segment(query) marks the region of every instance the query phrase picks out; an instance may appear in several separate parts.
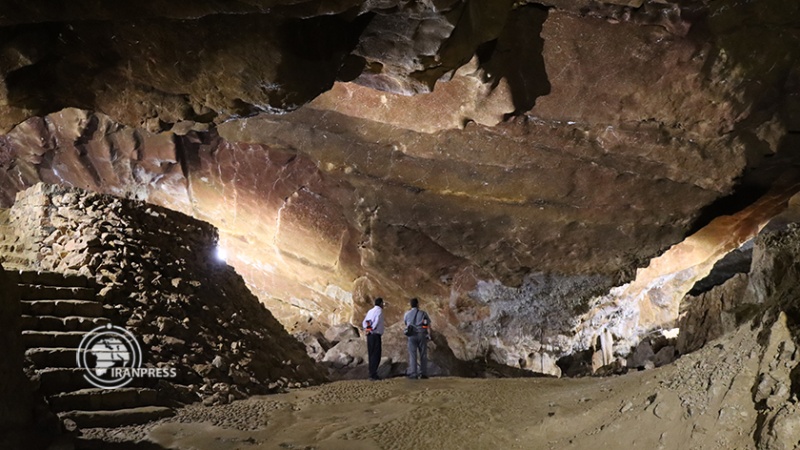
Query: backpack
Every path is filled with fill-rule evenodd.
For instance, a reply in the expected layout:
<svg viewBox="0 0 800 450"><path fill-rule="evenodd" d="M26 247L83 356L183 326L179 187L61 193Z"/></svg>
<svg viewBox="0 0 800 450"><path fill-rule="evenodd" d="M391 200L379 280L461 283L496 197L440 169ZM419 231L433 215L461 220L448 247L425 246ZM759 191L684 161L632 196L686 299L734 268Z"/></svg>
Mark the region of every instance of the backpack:
<svg viewBox="0 0 800 450"><path fill-rule="evenodd" d="M413 325L416 321L417 316L419 312L418 308L417 311L414 316L414 321L413 319L412 324L407 325L407 327L403 333L407 336L412 336L416 333L416 329L415 325Z"/></svg>

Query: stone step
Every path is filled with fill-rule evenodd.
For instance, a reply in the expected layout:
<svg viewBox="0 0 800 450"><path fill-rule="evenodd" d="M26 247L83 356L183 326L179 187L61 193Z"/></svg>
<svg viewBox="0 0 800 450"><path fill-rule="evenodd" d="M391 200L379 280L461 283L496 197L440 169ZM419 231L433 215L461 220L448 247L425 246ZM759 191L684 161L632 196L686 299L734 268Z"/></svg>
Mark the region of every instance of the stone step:
<svg viewBox="0 0 800 450"><path fill-rule="evenodd" d="M63 287L21 284L19 286L20 295L22 300L49 300L66 299L89 300L96 300L95 290L91 288L81 287Z"/></svg>
<svg viewBox="0 0 800 450"><path fill-rule="evenodd" d="M64 287L92 287L89 279L79 276L69 276L54 272L42 272L36 271L24 270L19 272L19 283L29 285Z"/></svg>
<svg viewBox="0 0 800 450"><path fill-rule="evenodd" d="M50 396L48 400L53 411L60 412L75 410L92 411L109 410L117 410L158 405L158 394L156 390L144 388L132 388L126 387L115 389L103 389L95 388L57 394Z"/></svg>
<svg viewBox="0 0 800 450"><path fill-rule="evenodd" d="M82 411L82 410L63 412L59 414L59 418L64 419L71 419L81 428L117 427L142 424L152 421L173 416L176 412L172 409L167 407L153 406L142 407L107 411Z"/></svg>
<svg viewBox="0 0 800 450"><path fill-rule="evenodd" d="M38 331L26 330L22 332L22 340L25 348L77 348L86 333L82 331L72 331L68 332L54 331Z"/></svg>
<svg viewBox="0 0 800 450"><path fill-rule="evenodd" d="M63 368L55 367L46 368L35 370L40 379L40 386L41 390L44 395L53 395L55 394L95 388L84 377L85 370L73 366L72 368L66 367ZM134 378L126 387L145 387L145 384L151 379L143 378Z"/></svg>
<svg viewBox="0 0 800 450"><path fill-rule="evenodd" d="M25 300L21 302L22 314L33 315L46 315L62 317L73 316L96 317L102 317L105 313L102 303L96 301L86 300Z"/></svg>
<svg viewBox="0 0 800 450"><path fill-rule="evenodd" d="M21 326L23 330L38 331L88 331L100 326L110 323L110 320L104 317L92 317L72 316L62 317L42 315L37 316L25 315L21 315Z"/></svg>
<svg viewBox="0 0 800 450"><path fill-rule="evenodd" d="M25 351L26 357L30 358L36 368L42 369L49 368L73 368L77 367L77 358L78 348L31 348Z"/></svg>
<svg viewBox="0 0 800 450"><path fill-rule="evenodd" d="M84 377L84 369L74 367L72 368L47 368L36 371L40 379L40 389L44 395L51 395L59 393L75 391L94 387Z"/></svg>

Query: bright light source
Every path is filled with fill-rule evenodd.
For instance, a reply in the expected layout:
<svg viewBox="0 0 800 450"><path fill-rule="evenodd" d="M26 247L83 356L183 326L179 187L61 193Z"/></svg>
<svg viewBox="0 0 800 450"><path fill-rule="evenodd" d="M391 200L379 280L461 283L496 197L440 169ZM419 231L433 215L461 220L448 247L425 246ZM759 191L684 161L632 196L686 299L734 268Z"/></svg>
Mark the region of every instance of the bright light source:
<svg viewBox="0 0 800 450"><path fill-rule="evenodd" d="M227 251L222 247L218 245L216 248L216 256L218 260L222 261L226 261L228 254L227 256Z"/></svg>
<svg viewBox="0 0 800 450"><path fill-rule="evenodd" d="M662 335L668 339L673 339L678 337L679 333L679 328L672 328L674 329L666 330L661 330Z"/></svg>

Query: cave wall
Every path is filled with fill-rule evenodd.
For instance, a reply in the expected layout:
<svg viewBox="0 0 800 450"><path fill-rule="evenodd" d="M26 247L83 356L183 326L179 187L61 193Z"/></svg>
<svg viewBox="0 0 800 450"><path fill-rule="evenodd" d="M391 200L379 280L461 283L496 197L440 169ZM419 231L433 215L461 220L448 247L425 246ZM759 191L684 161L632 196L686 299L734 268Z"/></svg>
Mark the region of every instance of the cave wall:
<svg viewBox="0 0 800 450"><path fill-rule="evenodd" d="M352 185L328 178L310 159L299 154L260 145L230 143L209 132L167 133L155 134L120 126L104 116L73 109L24 123L6 136L7 147L18 153L12 168L1 178L6 198L13 197L15 191L42 181L144 200L187 213L220 227L220 246L251 288L290 331L305 329L322 331L332 324L348 322L365 310L375 295L384 295L398 306L389 314L398 321L406 298L417 293L450 294L442 278L465 265L460 259L443 250L413 230L377 224L372 233L364 237L344 215L343 206L356 203ZM444 330L448 322L437 307L431 310ZM412 261L402 260L404 249L410 250ZM367 248L363 259L359 247Z"/></svg>
<svg viewBox="0 0 800 450"><path fill-rule="evenodd" d="M539 361L537 371L557 374L555 355L591 347L597 334L613 328L621 354L651 328L669 326L676 318L680 298L710 270L716 260L753 236L766 221L781 210L798 185L789 181L737 216L721 219L653 264L647 276L609 296L604 294L616 281L608 274L574 275L540 272L525 275L519 284L505 284L484 265L461 258L409 224L386 223L379 210L394 206L376 192L334 177L307 155L261 144L232 143L210 130L175 127L174 131L155 134L118 125L105 116L74 109L24 123L5 137L6 147L17 152L15 162L0 180L9 198L16 188L42 180L55 184L82 185L93 190L145 200L207 220L220 228L220 246L257 295L289 331L321 332L334 323L357 322L374 296L383 295L393 304L387 311L391 320L399 320L407 297L421 296L456 356L465 359L488 356L504 364L531 368ZM452 226L464 226L446 215ZM542 261L561 265L567 261Z"/></svg>
<svg viewBox="0 0 800 450"><path fill-rule="evenodd" d="M457 356L468 359L489 354L502 363L522 365L592 341L607 313L644 304L644 319L620 325L620 335L673 321L684 291L723 251L705 251L702 267L671 278L672 293L657 292L661 306L649 308L651 296L628 293L610 300L597 293L633 280L636 270L719 215L735 213L770 189L795 160L793 132L800 129L797 4L776 0L753 4L739 0L667 2L644 1L594 2L559 0L537 4L479 1L407 2L259 2L185 5L89 8L82 1L67 9L46 9L36 2L20 6L0 22L5 38L0 54L0 128L10 131L0 139L0 201L9 207L17 192L42 181L143 200L207 220L220 229L220 246L256 295L290 331L320 332L332 324L357 321L375 295L390 299L389 320L399 320L406 298L419 296ZM585 338L574 341L576 319L589 323ZM652 279L633 286L646 291Z"/></svg>
<svg viewBox="0 0 800 450"><path fill-rule="evenodd" d="M698 350L711 341L733 331L738 324L737 319L737 313L741 314L746 310L741 303L744 296L744 291L748 284L747 274L737 274L725 282L697 296L687 296L682 303L681 317L678 323L680 330L677 342L677 350L683 354Z"/></svg>
<svg viewBox="0 0 800 450"><path fill-rule="evenodd" d="M797 261L800 256L800 195L790 199L787 209L770 221L755 240L751 270L747 276L746 287L731 306L739 306L728 313L735 313L735 320L755 329L771 325L772 331L759 333L758 340L766 350L760 361L759 372L750 389L755 410L759 416L753 434L757 449L776 449L794 446L798 438L797 408L793 399L796 394L797 366L797 327L799 318L797 279L799 274ZM722 287L731 283L732 279Z"/></svg>

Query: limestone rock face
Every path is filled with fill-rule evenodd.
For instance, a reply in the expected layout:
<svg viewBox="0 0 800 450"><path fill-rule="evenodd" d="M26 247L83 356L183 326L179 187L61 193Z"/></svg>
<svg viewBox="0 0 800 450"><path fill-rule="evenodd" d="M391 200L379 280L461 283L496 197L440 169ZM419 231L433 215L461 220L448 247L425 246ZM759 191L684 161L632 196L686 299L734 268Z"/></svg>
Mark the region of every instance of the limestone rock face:
<svg viewBox="0 0 800 450"><path fill-rule="evenodd" d="M791 0L687 2L621 0L601 4L582 0L552 0L537 4L502 1L304 1L264 0L223 4L205 1L103 6L81 0L59 9L36 2L20 2L0 21L0 130L0 202L9 207L17 192L42 181L142 200L208 221L220 229L220 252L288 330L316 336L335 324L359 322L375 295L388 298L387 319L398 322L409 297L419 297L455 356L463 359L488 358L500 363L557 374L557 357L594 347L598 335L610 330L615 347L631 349L642 334L676 321L681 299L720 257L752 236L792 193L793 175L784 173L796 160L796 131L800 130L800 42L794 29L800 10ZM643 281L626 285L647 262L721 215L735 213L778 184L786 188L759 214L719 222L676 252L692 260L686 266L667 258L653 262Z"/></svg>
<svg viewBox="0 0 800 450"><path fill-rule="evenodd" d="M762 359L759 376L760 381L756 389L753 400L760 405L757 409L764 423L758 431L757 441L760 449L778 450L791 448L795 446L798 438L798 423L794 417L796 410L793 404L788 401L791 396L792 374L797 369L796 347L793 340L793 336L787 326L787 317L784 312L780 312L768 335L769 340Z"/></svg>
<svg viewBox="0 0 800 450"><path fill-rule="evenodd" d="M733 0L680 2L625 0L600 3L583 0L554 0L528 4L506 0L378 1L339 0L335 2L274 0L240 2L182 1L165 4L149 0L126 4L99 6L89 0L66 3L11 1L0 21L3 44L0 50L0 106L3 111L0 128L6 129L34 114L43 115L71 105L105 112L129 125L147 124L151 129L186 118L205 122L265 111L290 111L306 103L340 79L385 92L405 95L434 92L438 83L453 79L459 68L477 56L482 71L474 77L490 87L511 90L514 113L528 112L539 96L548 97L533 116L564 120L602 119L603 125L619 126L621 121L662 123L669 131L728 130L754 114L767 113L749 126L768 120L771 113L760 106L750 111L746 106L756 99L777 99L796 58L796 37L786 31L797 18L797 5L788 0L770 0L755 6ZM682 95L683 87L676 89L675 80L717 97L711 101L702 95ZM468 102L474 93L465 89L459 97ZM676 117L665 117L664 108L680 111ZM771 51L754 52L762 44Z"/></svg>

